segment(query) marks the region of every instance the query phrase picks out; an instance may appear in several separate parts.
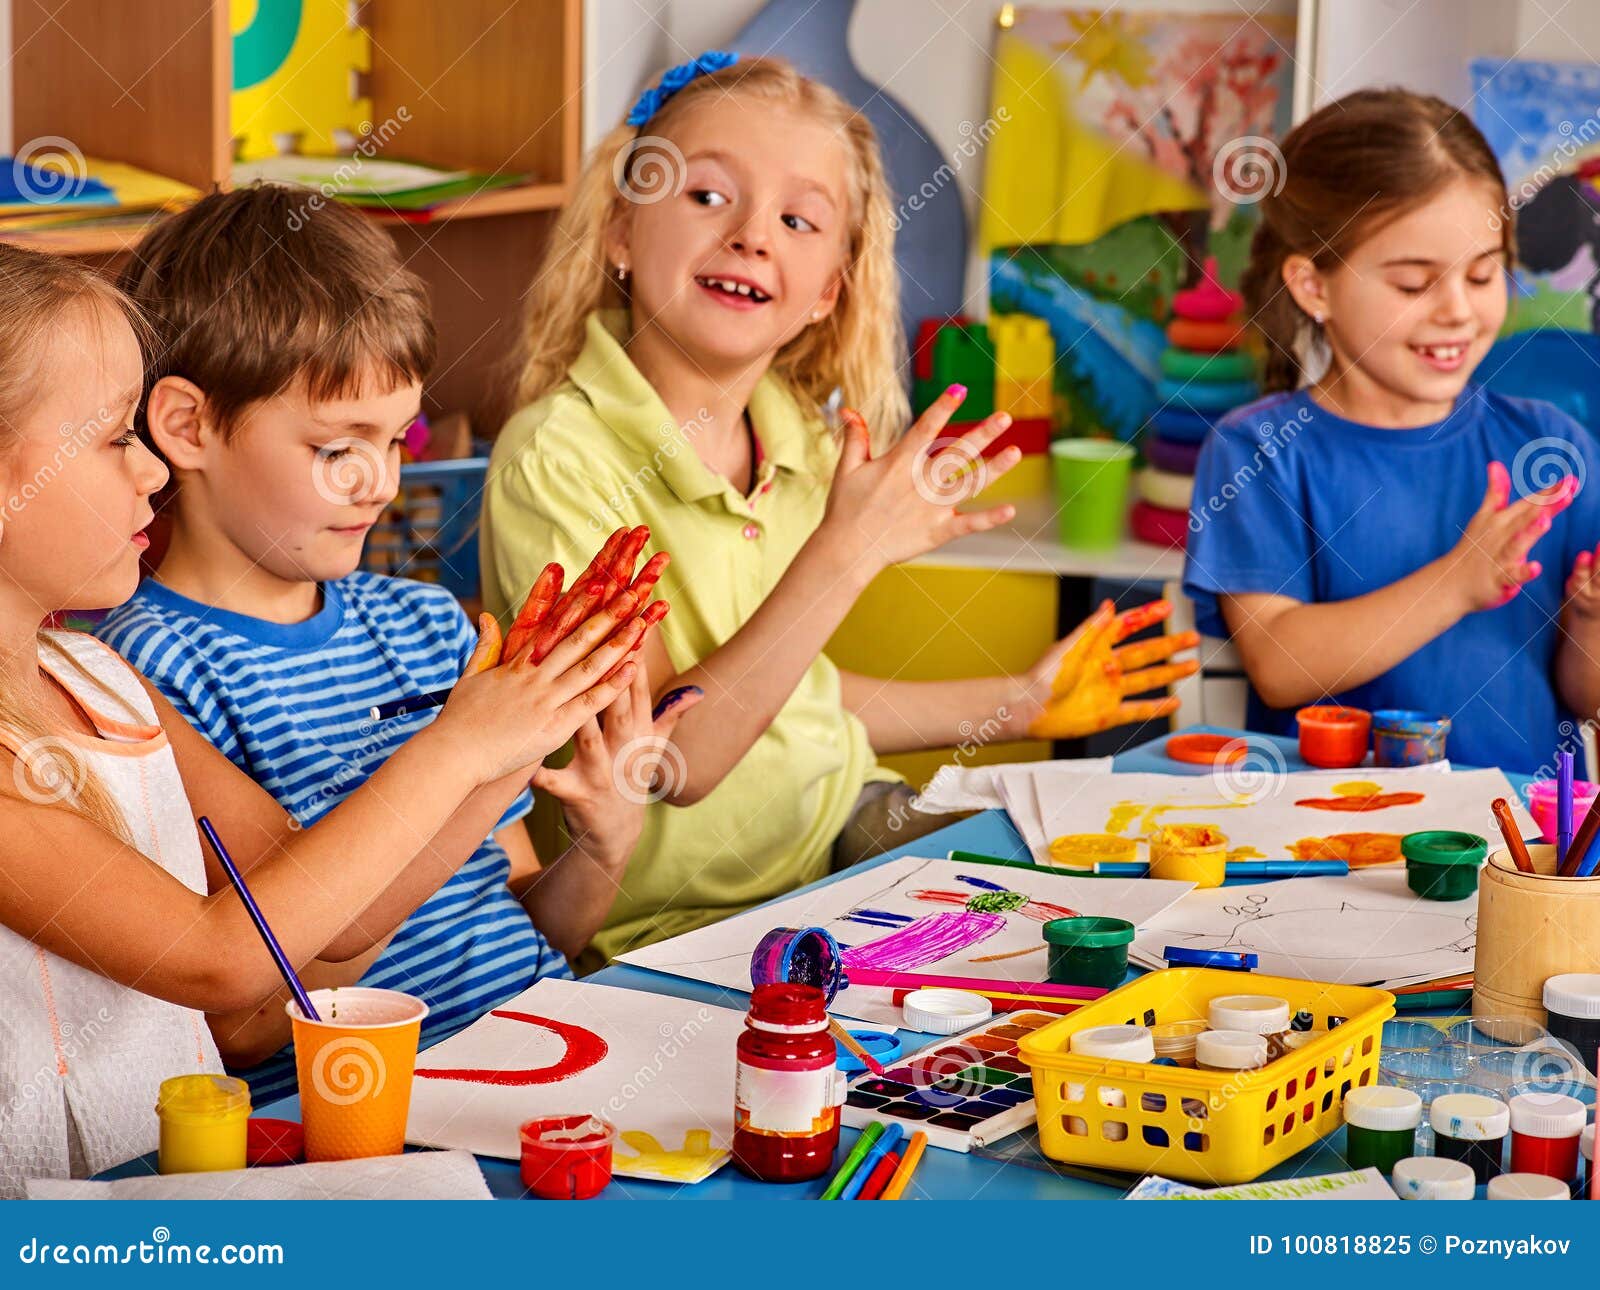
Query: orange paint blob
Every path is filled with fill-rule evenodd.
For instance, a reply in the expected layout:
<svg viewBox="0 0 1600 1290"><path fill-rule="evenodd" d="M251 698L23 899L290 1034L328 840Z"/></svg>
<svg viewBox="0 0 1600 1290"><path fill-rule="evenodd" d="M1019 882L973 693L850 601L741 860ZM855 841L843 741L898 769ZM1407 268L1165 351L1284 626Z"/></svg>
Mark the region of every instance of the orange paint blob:
<svg viewBox="0 0 1600 1290"><path fill-rule="evenodd" d="M1338 860L1346 862L1353 868L1395 863L1402 861L1401 834L1358 832L1303 838L1289 845L1290 855L1297 860Z"/></svg>
<svg viewBox="0 0 1600 1290"><path fill-rule="evenodd" d="M1295 805L1314 809L1343 812L1365 812L1419 803L1424 800L1424 794L1416 792L1393 792L1323 798L1312 798L1296 800Z"/></svg>

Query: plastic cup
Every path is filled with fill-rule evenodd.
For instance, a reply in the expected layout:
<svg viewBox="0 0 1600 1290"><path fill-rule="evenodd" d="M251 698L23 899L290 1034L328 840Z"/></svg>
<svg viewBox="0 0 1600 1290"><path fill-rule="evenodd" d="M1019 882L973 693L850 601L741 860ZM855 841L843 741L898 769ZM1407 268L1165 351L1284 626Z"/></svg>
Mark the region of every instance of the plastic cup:
<svg viewBox="0 0 1600 1290"><path fill-rule="evenodd" d="M292 1025L305 1143L305 1159L309 1162L353 1159L398 1154L403 1150L421 1023L428 1011L425 1002L399 991L359 987L311 990L310 999L323 1021L307 1021L292 1000L285 1005Z"/></svg>
<svg viewBox="0 0 1600 1290"><path fill-rule="evenodd" d="M1122 540L1135 450L1131 445L1104 439L1058 440L1051 445L1059 537L1063 546L1080 549L1103 549L1116 546Z"/></svg>
<svg viewBox="0 0 1600 1290"><path fill-rule="evenodd" d="M1555 779L1537 780L1529 786L1527 795L1529 812L1539 829L1545 843L1553 845L1557 843L1557 785ZM1579 780L1573 784L1573 819L1579 823L1584 818L1600 791L1600 787L1592 782Z"/></svg>

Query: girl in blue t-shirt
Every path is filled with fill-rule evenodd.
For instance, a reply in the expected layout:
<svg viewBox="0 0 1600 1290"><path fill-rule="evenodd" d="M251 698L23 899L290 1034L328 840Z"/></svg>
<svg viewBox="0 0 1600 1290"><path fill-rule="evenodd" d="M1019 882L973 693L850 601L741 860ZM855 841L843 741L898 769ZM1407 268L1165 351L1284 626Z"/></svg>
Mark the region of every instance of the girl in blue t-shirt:
<svg viewBox="0 0 1600 1290"><path fill-rule="evenodd" d="M1592 719L1600 705L1600 584L1593 547L1600 538L1600 489L1583 490L1600 450L1588 432L1550 404L1495 395L1469 380L1506 319L1512 212L1499 166L1481 134L1461 112L1439 99L1387 89L1355 93L1314 113L1283 141L1282 189L1264 200L1242 288L1268 349L1266 389L1280 391L1224 418L1201 454L1195 484L1185 582L1204 631L1233 637L1253 685L1251 726L1287 731L1299 706L1328 699L1360 706L1424 709L1452 716L1451 759L1530 773L1579 742L1573 713Z"/></svg>

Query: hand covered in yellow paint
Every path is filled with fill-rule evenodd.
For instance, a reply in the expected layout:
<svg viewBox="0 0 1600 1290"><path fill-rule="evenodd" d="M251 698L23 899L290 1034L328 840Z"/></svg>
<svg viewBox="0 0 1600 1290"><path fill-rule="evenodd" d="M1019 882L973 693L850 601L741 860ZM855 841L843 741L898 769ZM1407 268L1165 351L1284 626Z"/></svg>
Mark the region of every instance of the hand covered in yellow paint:
<svg viewBox="0 0 1600 1290"><path fill-rule="evenodd" d="M1180 701L1175 697L1128 702L1128 697L1161 688L1198 670L1196 658L1166 663L1175 653L1196 648L1200 636L1191 630L1119 647L1127 637L1170 616L1171 604L1163 599L1118 614L1108 599L1070 635L1050 650L1030 673L1030 693L1040 709L1028 722L1028 733L1036 737L1060 739L1080 737L1124 724L1160 718L1177 710Z"/></svg>
<svg viewBox="0 0 1600 1290"><path fill-rule="evenodd" d="M639 1130L625 1130L619 1133L620 1142L614 1152L615 1170L633 1176L691 1183L707 1178L730 1155L726 1149L712 1147L709 1130L687 1130L681 1149L669 1151L650 1134ZM634 1154L626 1154L621 1150L623 1144Z"/></svg>

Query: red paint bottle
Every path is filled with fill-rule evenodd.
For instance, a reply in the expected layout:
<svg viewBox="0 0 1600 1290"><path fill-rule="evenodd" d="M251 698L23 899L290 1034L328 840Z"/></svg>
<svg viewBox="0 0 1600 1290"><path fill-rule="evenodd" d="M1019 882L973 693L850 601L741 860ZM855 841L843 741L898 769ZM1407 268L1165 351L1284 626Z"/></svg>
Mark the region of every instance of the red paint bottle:
<svg viewBox="0 0 1600 1290"><path fill-rule="evenodd" d="M745 1029L738 1041L732 1160L744 1173L760 1181L796 1182L814 1179L829 1171L837 1147L842 1083L837 1074L835 1043L827 1031L826 998L821 988L802 984L774 983L755 987Z"/></svg>
<svg viewBox="0 0 1600 1290"><path fill-rule="evenodd" d="M1534 1092L1515 1095L1510 1101L1511 1150L1512 1170L1516 1172L1544 1174L1570 1183L1578 1169L1580 1139L1587 1117L1587 1107L1577 1098L1555 1093Z"/></svg>

